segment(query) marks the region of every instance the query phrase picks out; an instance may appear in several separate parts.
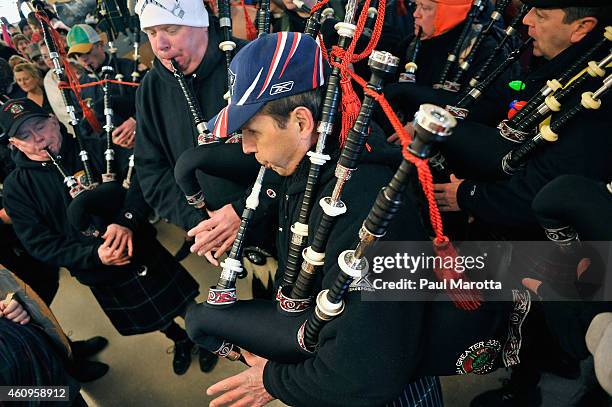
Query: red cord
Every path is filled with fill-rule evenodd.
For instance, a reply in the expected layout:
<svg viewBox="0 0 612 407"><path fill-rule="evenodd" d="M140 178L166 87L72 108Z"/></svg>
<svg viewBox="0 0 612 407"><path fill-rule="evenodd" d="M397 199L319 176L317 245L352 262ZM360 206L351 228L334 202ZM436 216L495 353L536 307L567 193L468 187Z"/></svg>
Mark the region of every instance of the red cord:
<svg viewBox="0 0 612 407"><path fill-rule="evenodd" d="M329 2L329 0L322 0L318 2L311 8L310 15L314 14L317 10L321 8Z"/></svg>
<svg viewBox="0 0 612 407"><path fill-rule="evenodd" d="M247 7L244 2L244 0L241 0L241 5L243 10L245 21L247 39L249 40L253 40L258 37L257 36L257 29L254 24L247 11Z"/></svg>
<svg viewBox="0 0 612 407"><path fill-rule="evenodd" d="M48 18L44 13L37 11L36 16L41 23L46 25L51 36L50 40L54 42L59 53L60 57L66 76L68 80L69 86L75 95L78 103L82 110L84 117L96 133L100 132L102 128L93 111L83 100L80 94L79 81L78 77L67 60L64 41L56 30L52 26Z"/></svg>
<svg viewBox="0 0 612 407"><path fill-rule="evenodd" d="M111 79L106 79L98 81L84 84L79 84L75 86L80 89L82 88L86 88L105 84L106 83L112 83L121 85L132 86L136 87L140 85L139 83L122 81ZM71 85L64 82L61 82L58 84L59 88L72 88Z"/></svg>
<svg viewBox="0 0 612 407"><path fill-rule="evenodd" d="M345 52L341 47L334 46L331 53L330 64L336 66L340 69L340 85L342 93L342 102L341 106L342 126L340 134L340 145L343 146L350 130L357 118L361 104L352 86L351 81L352 71L350 73L349 64L358 62L370 55L378 42L382 31L385 13L385 6L386 0L379 1L379 10L381 10L377 15L372 36L368 44L362 53L355 55L354 53L358 40L362 34L367 18L367 12L362 12L359 17L354 35L349 47ZM366 0L362 10L367 10L370 4L370 0ZM340 59L341 63L335 61Z"/></svg>

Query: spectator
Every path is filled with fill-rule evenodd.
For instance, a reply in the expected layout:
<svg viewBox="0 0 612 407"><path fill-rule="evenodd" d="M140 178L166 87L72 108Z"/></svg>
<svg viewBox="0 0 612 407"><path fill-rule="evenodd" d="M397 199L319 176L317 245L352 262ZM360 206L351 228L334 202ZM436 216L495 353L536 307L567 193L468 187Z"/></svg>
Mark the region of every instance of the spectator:
<svg viewBox="0 0 612 407"><path fill-rule="evenodd" d="M7 99L17 98L21 98L25 97L25 93L15 83L12 70L12 66L4 59L0 57L0 100L3 104Z"/></svg>
<svg viewBox="0 0 612 407"><path fill-rule="evenodd" d="M26 19L24 18L25 19L20 20L18 24L20 32L24 36L29 40L31 37L33 32Z"/></svg>
<svg viewBox="0 0 612 407"><path fill-rule="evenodd" d="M21 56L27 59L29 59L28 50L29 44L30 46L30 41L26 36L22 34L17 34L19 35L16 35L12 38L13 42L15 48Z"/></svg>
<svg viewBox="0 0 612 407"><path fill-rule="evenodd" d="M30 47L30 57L31 61L40 71L42 77L50 69L45 63L42 56L40 49L40 45L36 43L32 43ZM40 42L43 43L45 42Z"/></svg>
<svg viewBox="0 0 612 407"><path fill-rule="evenodd" d="M26 93L26 97L34 102L41 107L48 113L54 113L44 92L42 78L39 71L36 66L30 63L22 63L15 66L13 70L15 80L21 89Z"/></svg>

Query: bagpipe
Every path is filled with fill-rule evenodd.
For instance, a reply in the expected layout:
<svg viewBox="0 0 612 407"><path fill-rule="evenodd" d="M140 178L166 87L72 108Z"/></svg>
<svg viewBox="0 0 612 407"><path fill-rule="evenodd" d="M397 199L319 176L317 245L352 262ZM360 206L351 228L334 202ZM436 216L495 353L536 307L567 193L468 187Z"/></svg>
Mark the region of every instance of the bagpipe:
<svg viewBox="0 0 612 407"><path fill-rule="evenodd" d="M590 58L606 47L612 39L612 26L607 26L604 31L603 36L600 40L570 66L559 78L550 80L532 97L526 103L511 119L502 121L499 126L501 136L511 141L520 142L526 139L529 130L550 111L559 110L559 99L568 95L577 88L590 76L594 77L598 76L603 77L605 73L605 67L610 61L609 56L598 62L589 61L586 70L577 78L573 78L579 73ZM557 96L552 95L559 91Z"/></svg>
<svg viewBox="0 0 612 407"><path fill-rule="evenodd" d="M522 19L530 10L529 6L523 4L518 14L511 22L505 30L501 39L475 75L468 83L469 88L463 91L455 103L445 106L456 118L463 119L467 117L470 109L480 98L487 89L508 69L519 59L523 52L529 49L533 39L529 38L507 54L507 58L490 71L491 64L496 60L512 38L516 36L517 28L522 23ZM459 66L457 73L450 86L454 90L461 91L463 86L462 79L469 69L485 37L492 34L495 25L500 19L509 3L501 1L496 4L496 8L493 12L486 27L480 31L463 63Z"/></svg>
<svg viewBox="0 0 612 407"><path fill-rule="evenodd" d="M403 85L416 83L416 73L418 66L416 62L421 44L420 38L422 30L419 31L407 48L405 71L400 74L398 81L401 85L387 89L390 96L405 116L411 116L417 107L423 103L433 103L445 105L447 110L459 119L465 119L469 114L472 107L499 78L510 69L516 67L515 63L526 50L530 49L532 39L521 41L516 40L517 28L522 22L523 17L531 8L525 4L518 13L501 35L501 39L497 40L500 35L497 26L503 12L508 4L504 2L498 2L488 21L480 31L470 30L465 34L466 27L478 26L469 21L470 16L465 20L462 33L449 57L452 61L447 60L445 66L449 65L449 72L455 64L456 57L454 52L467 54L462 63L458 65L455 75L451 80L446 80L446 86L434 84L433 88L415 85ZM496 38L496 45L471 79L466 84L463 80L464 75L474 68L474 60L488 37ZM495 68L491 70L493 63L498 61L502 54L506 55L505 59L496 63ZM478 12L479 8L474 5L472 13Z"/></svg>
<svg viewBox="0 0 612 407"><path fill-rule="evenodd" d="M60 87L60 92L67 112L70 118L70 122L79 148L79 156L82 162L85 175L82 189L70 187L70 193L73 198L85 189L95 186L89 161L89 156L82 143L82 135L78 125L79 121L76 115L76 111L70 95L67 89ZM50 57L53 63L55 73L61 82L68 82L65 72L60 59L60 53L65 57L63 49L57 50L56 41L61 41L57 32L51 30L47 18L44 13L44 4L39 1L32 1L32 7L36 12L36 16L42 27L44 41L48 48Z"/></svg>
<svg viewBox="0 0 612 407"><path fill-rule="evenodd" d="M421 41L422 29L420 26L418 32L409 45L407 54L408 56L408 61L405 65L405 72L400 74L399 78L399 82L416 83L416 74L418 67L416 61L420 49Z"/></svg>
<svg viewBox="0 0 612 407"><path fill-rule="evenodd" d="M584 92L579 103L564 112L557 117L551 118L550 124L542 124L539 128L536 135L525 141L518 147L507 153L502 160L501 166L504 172L511 175L519 170L526 163L529 158L540 146L557 141L559 136L559 131L564 125L578 114L585 110L597 110L602 106L601 97L607 93L612 86L612 75L608 75L603 81L603 84L593 92ZM612 54L608 57L612 60ZM547 109L538 110L538 116L540 111Z"/></svg>
<svg viewBox="0 0 612 407"><path fill-rule="evenodd" d="M133 156L129 160L129 166L126 177L121 183L117 178L117 170L115 162L115 153L111 141L113 127L113 112L110 102L109 82L106 81L103 88L104 94L104 106L106 141L106 150L104 151L105 173L101 174L101 184L96 182L90 161L90 155L85 147L80 130L73 100L67 88L60 86L60 91L70 119L78 149L78 154L84 170L83 176L78 179L63 168L61 158L53 154L50 150L46 149L47 154L53 165L57 170L72 199L67 209L68 220L79 231L87 235L99 236L102 228L107 226L94 220L103 218L108 221L114 217L121 208L125 199L126 191L130 186L133 169ZM51 30L46 19L41 12L43 5L39 2L32 2L43 30L43 37L48 48L54 67L54 71L62 83L67 83L69 79L64 68L60 56L65 60L64 49L58 49L56 45L60 40L56 32ZM106 80L112 74L113 68L107 65L103 70Z"/></svg>
<svg viewBox="0 0 612 407"><path fill-rule="evenodd" d="M460 173L462 177L485 180L505 178L517 172L527 162L528 158L543 146L557 140L559 130L569 122L577 114L586 110L597 110L601 104L600 98L606 93L609 87L609 79L605 78L602 86L593 92L584 94L578 104L571 106L562 106L562 102L567 101L590 81L604 78L612 60L612 53L595 62L587 60L600 53L612 36L612 27L607 26L604 31L603 37L590 48L557 79L548 80L546 85L538 92L510 119L501 121L496 129L470 122L463 122L457 127L452 145L434 160L440 173L450 173L449 166ZM492 83L491 78L496 76L507 65L503 63L486 78L482 80L455 105L446 107L457 117L466 117L469 112L468 108L482 95L484 88ZM465 143L472 138L471 134L479 134L481 149L489 151L487 157L470 159L474 155L459 145L458 140ZM508 58L515 57L528 45L524 42L521 47L513 52Z"/></svg>
<svg viewBox="0 0 612 407"><path fill-rule="evenodd" d="M336 181L330 196L323 197L319 202L322 212L316 231L308 231L312 202L318 195L318 176L329 157L319 160L323 152L320 139L330 136L337 117L332 108L338 104L340 82L347 73L340 65L352 59L356 38L347 46L353 34L362 30L367 16L362 14L356 26L352 21L353 1L349 1L345 21L337 26L340 36L339 47L347 52L333 54L338 59L332 62L334 68L327 85L320 123L318 127L319 139L314 151L308 153L311 162L297 224L293 224L286 267L275 301L258 300L236 301L234 288L230 290L224 301L220 301L216 292L211 291L208 302L189 309L186 320L188 332L193 340L210 351L235 360L240 358L240 347L278 363L296 363L317 354L321 329L344 311L344 298L351 281L363 277L369 267L365 253L378 240L383 239L389 226L398 212L415 168L423 186L430 212L430 221L435 231L434 249L441 255L454 253L452 246L444 235L441 221L433 196L433 188L426 160L433 150L433 144L447 139L456 123L455 118L442 108L432 105L422 105L415 119L415 137L412 141L380 93L384 76L397 68L397 58L385 52L372 51L368 60L372 73L368 82L351 75L365 90L364 100L343 144L335 171ZM426 344L416 375L460 374L469 372L488 373L502 363L507 366L517 363L520 340L520 326L529 308L529 296L522 291L513 292L513 301L506 304L483 304L479 292L446 292L446 301L429 305L428 312L433 321L445 321L429 328ZM368 136L371 112L375 101L380 102L402 139L402 162L389 183L381 190L363 223L355 249L343 251L336 261L340 271L328 289L315 294L317 279L326 260L325 254L330 232L337 217L348 210L342 199L342 192L356 169ZM235 278L238 266L225 272L217 287L233 286L225 277ZM452 270L436 270L436 277L444 281L457 277ZM448 343L449 325L456 329L457 338ZM384 1L381 1L378 17L384 19ZM515 324L508 330L508 315ZM474 362L480 354L482 365ZM311 306L316 296L316 308Z"/></svg>
<svg viewBox="0 0 612 407"><path fill-rule="evenodd" d="M471 8L463 24L463 28L457 41L447 58L436 84L434 84L434 89L444 89L448 91L457 92L459 89L459 84L455 82L450 81L449 77L453 68L458 62L461 50L470 32L473 28L472 26L475 20L484 8L484 2L481 0L474 0Z"/></svg>

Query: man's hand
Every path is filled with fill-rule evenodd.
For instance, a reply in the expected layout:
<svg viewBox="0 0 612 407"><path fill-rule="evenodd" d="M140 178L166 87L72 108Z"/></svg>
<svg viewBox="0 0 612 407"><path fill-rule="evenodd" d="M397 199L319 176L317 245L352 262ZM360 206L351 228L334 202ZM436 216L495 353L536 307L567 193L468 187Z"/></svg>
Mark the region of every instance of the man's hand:
<svg viewBox="0 0 612 407"><path fill-rule="evenodd" d="M243 355L250 366L250 368L236 375L223 380L211 386L207 390L207 395L211 396L216 394L223 393L210 403L210 407L215 407L225 405L230 405L234 407L259 407L263 406L274 399L265 389L263 383L263 373L267 360L243 350Z"/></svg>
<svg viewBox="0 0 612 407"><path fill-rule="evenodd" d="M4 208L0 209L0 221L5 224L11 224L12 222L10 218L6 212L6 210L7 209Z"/></svg>
<svg viewBox="0 0 612 407"><path fill-rule="evenodd" d="M129 264L133 253L133 234L131 230L122 226L116 224L112 224L108 226L106 231L102 237L105 241L98 249L98 254L100 259L103 264L111 266L119 266Z"/></svg>
<svg viewBox="0 0 612 407"><path fill-rule="evenodd" d="M387 142L390 143L394 143L398 145L401 145L401 141L398 134L397 133L393 133L392 135L387 138ZM411 136L412 137L414 137L414 128L412 122L408 122L404 127Z"/></svg>
<svg viewBox="0 0 612 407"><path fill-rule="evenodd" d="M16 323L23 325L27 324L30 320L30 317L27 312L20 303L16 300L12 298L6 298L8 299L0 302L0 317L4 317Z"/></svg>
<svg viewBox="0 0 612 407"><path fill-rule="evenodd" d="M135 139L136 126L136 122L134 118L130 117L120 125L113 130L112 137L113 143L126 148L133 148Z"/></svg>
<svg viewBox="0 0 612 407"><path fill-rule="evenodd" d="M454 174L451 174L450 179L450 183L440 184L434 184L434 194L436 202L440 210L444 212L457 211L461 210L458 205L457 200L457 191L459 187L463 180L456 178Z"/></svg>
<svg viewBox="0 0 612 407"><path fill-rule="evenodd" d="M190 249L192 253L196 253L200 256L204 256L214 265L218 267L219 263L217 260L224 252L228 250L233 243L240 225L240 218L230 203L215 211L208 211L210 218L201 222L196 226L188 231L188 236L195 237L195 242ZM211 252L215 249L214 256Z"/></svg>

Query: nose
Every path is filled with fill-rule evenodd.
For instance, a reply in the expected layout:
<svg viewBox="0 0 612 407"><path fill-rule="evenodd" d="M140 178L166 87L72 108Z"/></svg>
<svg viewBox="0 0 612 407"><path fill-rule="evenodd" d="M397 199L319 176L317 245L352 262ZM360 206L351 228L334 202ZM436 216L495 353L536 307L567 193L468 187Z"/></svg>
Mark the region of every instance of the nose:
<svg viewBox="0 0 612 407"><path fill-rule="evenodd" d="M242 148L244 153L247 154L255 153L257 150L256 151L256 146L252 136L247 136L243 134L242 141Z"/></svg>
<svg viewBox="0 0 612 407"><path fill-rule="evenodd" d="M170 43L166 37L163 33L158 33L158 34L155 39L155 48L159 51L168 51L170 48Z"/></svg>
<svg viewBox="0 0 612 407"><path fill-rule="evenodd" d="M523 20L523 24L527 26L533 26L532 21L533 23L533 17L535 13L533 6L524 17Z"/></svg>

